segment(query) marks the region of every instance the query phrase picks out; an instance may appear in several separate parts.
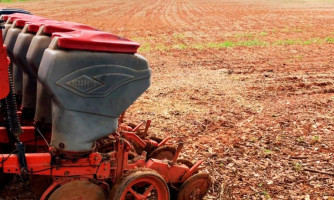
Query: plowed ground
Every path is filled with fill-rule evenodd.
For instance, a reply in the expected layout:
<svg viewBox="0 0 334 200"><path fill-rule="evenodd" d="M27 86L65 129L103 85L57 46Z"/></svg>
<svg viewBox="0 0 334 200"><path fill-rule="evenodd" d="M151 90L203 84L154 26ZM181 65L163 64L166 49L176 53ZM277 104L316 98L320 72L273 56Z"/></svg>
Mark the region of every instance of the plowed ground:
<svg viewBox="0 0 334 200"><path fill-rule="evenodd" d="M334 198L333 168L334 128L334 2L329 0L269 0L263 1L223 0L101 0L97 1L79 0L41 0L6 4L2 6L24 8L35 14L55 19L79 22L132 39L143 45L138 51L147 58L152 69L152 86L129 110L127 116L127 121L140 121L140 119L153 119L151 132L163 136L172 135L175 142L181 140L185 142L183 157L192 160L204 159L205 170L212 175L214 183L206 199L223 199L229 197L237 199L319 199Z"/></svg>

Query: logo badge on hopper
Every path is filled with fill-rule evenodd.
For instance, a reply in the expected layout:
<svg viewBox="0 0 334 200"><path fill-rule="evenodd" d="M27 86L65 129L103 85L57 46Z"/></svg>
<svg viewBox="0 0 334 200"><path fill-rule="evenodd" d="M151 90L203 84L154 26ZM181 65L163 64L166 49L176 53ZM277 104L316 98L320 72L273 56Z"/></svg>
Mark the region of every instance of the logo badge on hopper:
<svg viewBox="0 0 334 200"><path fill-rule="evenodd" d="M85 75L83 75L66 83L65 84L71 87L76 90L84 93L88 91L98 87L102 85L104 85L98 81L97 81L94 79Z"/></svg>
<svg viewBox="0 0 334 200"><path fill-rule="evenodd" d="M63 77L56 82L59 87L59 91L63 93L62 89L66 89L68 91L80 96L85 97L105 97L107 96L120 87L133 81L144 78L146 78L141 76L135 76L140 73L125 66L111 65L97 65L79 69Z"/></svg>

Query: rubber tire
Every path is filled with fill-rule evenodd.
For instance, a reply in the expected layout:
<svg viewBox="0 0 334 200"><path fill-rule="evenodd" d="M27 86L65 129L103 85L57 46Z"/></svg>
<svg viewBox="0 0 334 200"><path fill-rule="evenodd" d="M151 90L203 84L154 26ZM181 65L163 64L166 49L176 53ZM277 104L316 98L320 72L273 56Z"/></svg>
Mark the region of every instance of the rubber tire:
<svg viewBox="0 0 334 200"><path fill-rule="evenodd" d="M110 196L110 200L124 200L126 199L121 199L122 195L122 194L127 187L134 181L135 181L139 178L150 177L161 182L162 186L163 186L167 193L167 198L163 197L158 197L158 200L169 200L170 198L169 188L168 188L167 184L160 174L153 170L146 168L138 168L125 173L118 182L118 183L114 185L111 191Z"/></svg>
<svg viewBox="0 0 334 200"><path fill-rule="evenodd" d="M192 176L181 185L178 196L177 200L201 200L206 194L211 186L212 182L211 178L210 178L209 174L205 173L200 173ZM190 195L191 187L195 187L193 186L200 186L205 187L203 191L201 191L200 197L199 197L195 199L190 197ZM203 181L207 182L204 185L203 182L199 182L197 183L195 182L200 180Z"/></svg>

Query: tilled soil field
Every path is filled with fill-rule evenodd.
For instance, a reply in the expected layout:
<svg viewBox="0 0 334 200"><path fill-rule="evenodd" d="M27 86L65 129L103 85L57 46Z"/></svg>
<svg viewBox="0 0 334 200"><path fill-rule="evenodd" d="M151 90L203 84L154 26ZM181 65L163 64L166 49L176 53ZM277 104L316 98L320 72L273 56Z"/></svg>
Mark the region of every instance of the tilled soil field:
<svg viewBox="0 0 334 200"><path fill-rule="evenodd" d="M172 135L175 142L180 141L186 142L182 157L192 160L204 159L205 170L212 175L214 183L206 199L334 199L334 134L334 3L330 0L266 0L261 1L225 0L101 0L97 1L79 0L42 0L1 4L1 6L24 8L35 14L54 19L78 22L137 41L143 46L138 51L147 58L152 70L152 84L148 91L131 106L126 116L127 120L137 122L141 120L152 119L151 133L162 136Z"/></svg>

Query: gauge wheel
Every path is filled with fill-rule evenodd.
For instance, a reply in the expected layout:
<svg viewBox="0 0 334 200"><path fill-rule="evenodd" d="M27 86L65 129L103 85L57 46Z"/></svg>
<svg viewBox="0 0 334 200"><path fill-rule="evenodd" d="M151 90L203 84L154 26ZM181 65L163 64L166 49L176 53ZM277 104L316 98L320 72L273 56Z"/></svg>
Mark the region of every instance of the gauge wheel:
<svg viewBox="0 0 334 200"><path fill-rule="evenodd" d="M75 180L60 186L52 193L48 199L49 200L67 200L71 199L90 200L105 200L107 199L103 189L99 186L98 185L87 180Z"/></svg>
<svg viewBox="0 0 334 200"><path fill-rule="evenodd" d="M164 179L158 173L151 169L139 168L125 173L118 183L114 185L111 191L110 199L113 200L169 200L170 196L168 187Z"/></svg>
<svg viewBox="0 0 334 200"><path fill-rule="evenodd" d="M208 191L210 187L212 182L210 177L209 174L204 173L200 173L192 176L181 185L178 196L177 200L200 200L205 196Z"/></svg>

